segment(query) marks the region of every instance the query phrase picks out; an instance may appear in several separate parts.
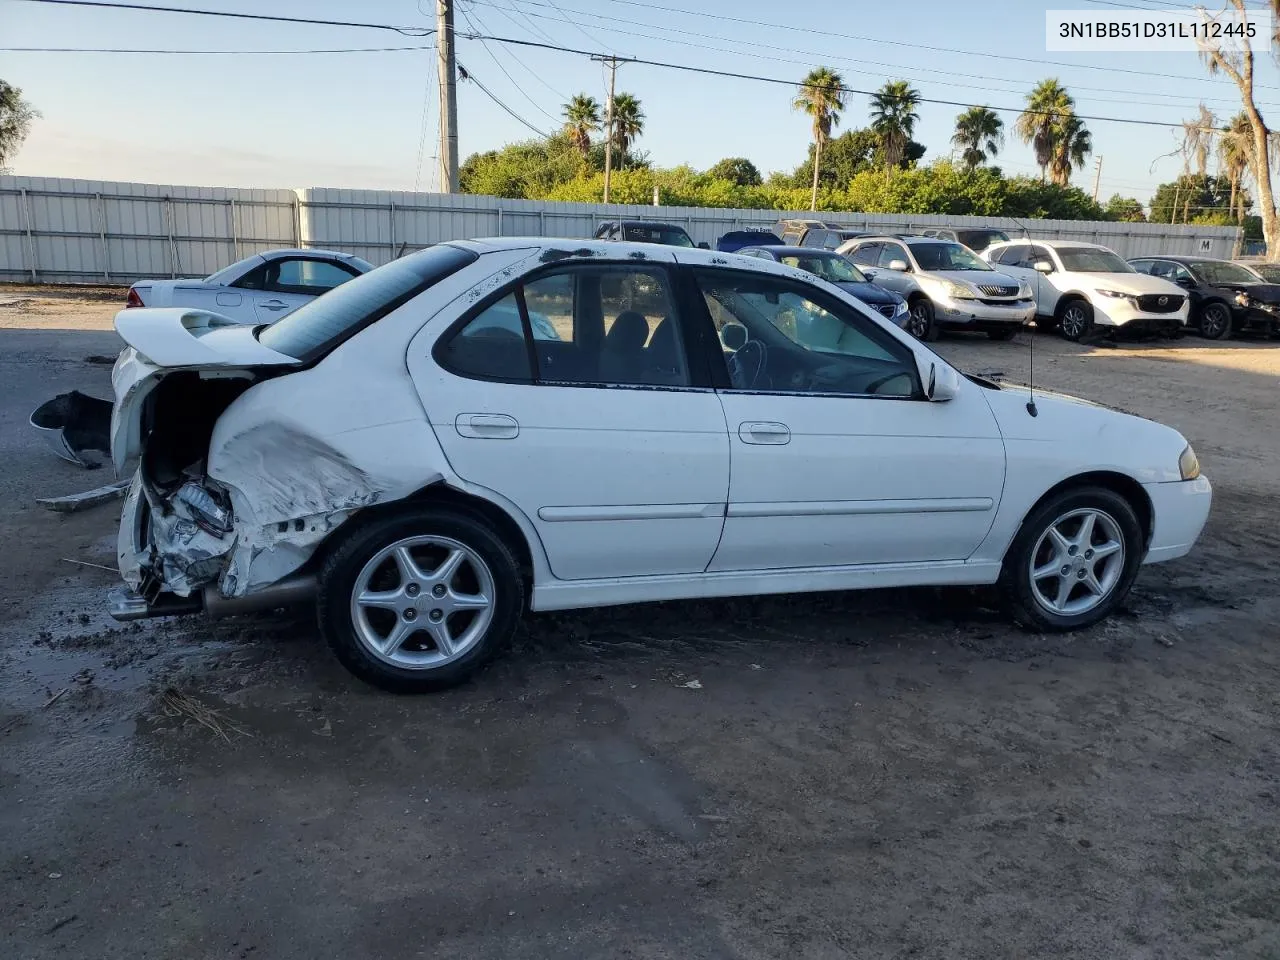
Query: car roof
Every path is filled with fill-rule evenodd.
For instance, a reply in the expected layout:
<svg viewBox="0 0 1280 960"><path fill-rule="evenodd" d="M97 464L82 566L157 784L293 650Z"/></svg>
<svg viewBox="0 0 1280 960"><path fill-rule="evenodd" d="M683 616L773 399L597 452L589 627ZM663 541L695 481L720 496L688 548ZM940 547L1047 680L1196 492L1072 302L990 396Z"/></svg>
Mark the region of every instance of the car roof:
<svg viewBox="0 0 1280 960"><path fill-rule="evenodd" d="M835 251L817 247L811 247L788 245L771 245L750 245L743 249L761 249L775 255L844 257Z"/></svg>
<svg viewBox="0 0 1280 960"><path fill-rule="evenodd" d="M1029 243L1057 250L1068 249L1087 249L1104 250L1110 252L1114 252L1111 248L1104 245L1081 241L1041 239L1030 237L1015 238L992 245L988 250L1020 243Z"/></svg>
<svg viewBox="0 0 1280 960"><path fill-rule="evenodd" d="M632 219L624 219L620 220L602 221L598 226L607 226L616 225L624 227L629 226L642 226L675 228L683 230L686 228L683 225L671 222L656 220Z"/></svg>
<svg viewBox="0 0 1280 960"><path fill-rule="evenodd" d="M346 260L352 259L355 255L334 251L311 248L282 248L260 252L258 255L265 261L270 261L286 257L298 256L313 257L330 257L335 259Z"/></svg>
<svg viewBox="0 0 1280 960"><path fill-rule="evenodd" d="M1225 263L1240 262L1222 258L1203 256L1171 255L1157 254L1129 258L1129 260L1165 260L1182 264L1204 263L1208 262Z"/></svg>

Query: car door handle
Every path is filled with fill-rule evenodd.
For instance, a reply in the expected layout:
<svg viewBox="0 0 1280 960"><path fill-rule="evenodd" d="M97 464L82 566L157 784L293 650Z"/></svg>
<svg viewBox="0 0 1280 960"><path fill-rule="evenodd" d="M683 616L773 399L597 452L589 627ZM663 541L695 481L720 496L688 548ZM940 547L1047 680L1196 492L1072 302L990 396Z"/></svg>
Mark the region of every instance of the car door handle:
<svg viewBox="0 0 1280 960"><path fill-rule="evenodd" d="M738 437L745 443L754 444L773 444L778 445L787 444L791 437L790 429L784 424L775 422L745 422L739 425Z"/></svg>
<svg viewBox="0 0 1280 960"><path fill-rule="evenodd" d="M288 304L282 301L274 299L265 301L259 303L259 306L269 310L276 311L287 309Z"/></svg>
<svg viewBox="0 0 1280 960"><path fill-rule="evenodd" d="M497 414L463 413L455 418L455 427L460 436L481 439L512 439L519 435L519 422L509 415Z"/></svg>

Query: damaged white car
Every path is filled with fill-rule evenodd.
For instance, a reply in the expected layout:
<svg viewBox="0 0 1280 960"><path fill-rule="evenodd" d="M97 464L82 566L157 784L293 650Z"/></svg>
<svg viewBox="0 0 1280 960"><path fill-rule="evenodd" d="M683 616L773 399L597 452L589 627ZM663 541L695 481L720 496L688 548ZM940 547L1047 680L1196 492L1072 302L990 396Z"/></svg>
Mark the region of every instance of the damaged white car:
<svg viewBox="0 0 1280 960"><path fill-rule="evenodd" d="M201 611L214 615L313 601L323 633L343 662L362 678L391 689L426 690L464 679L508 640L523 612L683 598L927 584L1000 584L1017 619L1042 631L1095 623L1121 602L1143 563L1179 558L1191 549L1207 517L1212 493L1185 438L1169 428L1083 402L966 378L929 349L833 285L778 263L699 250L638 244L507 238L439 244L355 278L271 326L249 327L198 309L130 309L116 317L126 347L115 366L112 453L118 471L136 471L123 514L118 563L128 588L114 595L111 612L120 620Z"/></svg>

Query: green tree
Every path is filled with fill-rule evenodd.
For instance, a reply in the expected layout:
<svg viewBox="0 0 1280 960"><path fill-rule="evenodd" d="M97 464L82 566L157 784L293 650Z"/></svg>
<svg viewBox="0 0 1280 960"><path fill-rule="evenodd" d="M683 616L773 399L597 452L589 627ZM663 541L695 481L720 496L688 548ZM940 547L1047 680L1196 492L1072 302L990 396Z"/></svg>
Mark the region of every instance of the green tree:
<svg viewBox="0 0 1280 960"><path fill-rule="evenodd" d="M1015 131L1023 142L1032 146L1037 162L1041 169L1041 179L1045 180L1051 167L1055 169L1054 182L1065 187L1067 181L1058 179L1057 172L1064 154L1063 140L1069 131L1070 122L1075 119L1075 101L1056 78L1049 78L1037 85L1027 97L1026 107L1015 123ZM1065 144L1067 161L1071 158L1072 143ZM1073 129L1074 135L1079 136L1080 129Z"/></svg>
<svg viewBox="0 0 1280 960"><path fill-rule="evenodd" d="M620 93L615 95L612 108L613 148L621 157L620 168L625 166L625 160L635 141L643 132L646 117L641 108L640 101L629 93Z"/></svg>
<svg viewBox="0 0 1280 960"><path fill-rule="evenodd" d="M892 170L902 166L907 144L911 141L917 119L917 109L921 95L904 80L887 81L879 91L871 96L871 130L879 137L887 170Z"/></svg>
<svg viewBox="0 0 1280 960"><path fill-rule="evenodd" d="M1004 123L995 112L984 106L972 106L957 116L952 144L960 153L961 160L966 169L972 170L995 157L1004 144Z"/></svg>
<svg viewBox="0 0 1280 960"><path fill-rule="evenodd" d="M22 97L22 90L0 79L0 172L6 168L28 135L32 122L41 117L41 113Z"/></svg>
<svg viewBox="0 0 1280 960"><path fill-rule="evenodd" d="M1227 224L1236 220L1230 215L1233 207L1231 180L1225 176L1185 174L1173 181L1159 184L1151 200L1149 220L1154 223L1187 223L1199 216L1221 214ZM1251 201L1243 190L1238 190L1236 203L1244 202L1246 210Z"/></svg>
<svg viewBox="0 0 1280 960"><path fill-rule="evenodd" d="M563 107L563 114L565 118L564 131L583 157L587 157L592 144L591 135L601 129L600 104L592 97L586 94L577 94Z"/></svg>
<svg viewBox="0 0 1280 960"><path fill-rule="evenodd" d="M1246 115L1242 112L1237 114L1221 132L1218 139L1218 156L1220 175L1226 177L1230 185L1229 209L1237 221L1243 220L1247 207L1242 201L1244 197L1244 186L1251 173L1252 159L1252 129Z"/></svg>
<svg viewBox="0 0 1280 960"><path fill-rule="evenodd" d="M823 146L830 137L833 128L838 124L840 115L845 107L845 97L843 81L839 74L827 67L818 67L806 75L792 104L792 108L805 113L811 118L814 147L813 171L810 210L816 210L821 156Z"/></svg>
<svg viewBox="0 0 1280 960"><path fill-rule="evenodd" d="M1145 222L1146 218L1142 204L1135 198L1122 196L1115 193L1108 201L1105 207L1106 218L1113 221L1128 222Z"/></svg>
<svg viewBox="0 0 1280 960"><path fill-rule="evenodd" d="M586 175L588 167L569 134L562 133L547 140L535 139L505 146L501 149L470 155L459 169L460 188L464 193L513 198L535 198L544 196L557 185Z"/></svg>
<svg viewBox="0 0 1280 960"><path fill-rule="evenodd" d="M762 184L763 180L759 170L749 159L738 157L721 159L707 171L707 176L714 179L720 179L729 181L739 186L758 186Z"/></svg>
<svg viewBox="0 0 1280 960"><path fill-rule="evenodd" d="M1063 120L1056 135L1054 151L1049 168L1051 180L1059 186L1065 187L1069 185L1071 173L1082 168L1092 150L1091 134L1077 116L1072 115Z"/></svg>

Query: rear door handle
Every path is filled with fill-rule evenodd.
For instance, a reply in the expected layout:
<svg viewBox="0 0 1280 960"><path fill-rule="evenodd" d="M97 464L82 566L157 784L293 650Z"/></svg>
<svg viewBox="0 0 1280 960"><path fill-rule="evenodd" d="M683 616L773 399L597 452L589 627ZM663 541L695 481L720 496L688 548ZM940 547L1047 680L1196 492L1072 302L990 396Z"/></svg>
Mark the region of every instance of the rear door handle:
<svg viewBox="0 0 1280 960"><path fill-rule="evenodd" d="M742 442L752 444L766 444L781 445L789 443L791 435L789 428L784 424L776 422L742 422L739 427L738 435Z"/></svg>
<svg viewBox="0 0 1280 960"><path fill-rule="evenodd" d="M481 439L512 439L519 435L519 424L514 418L507 415L499 414L461 413L455 418L455 427L460 436Z"/></svg>
<svg viewBox="0 0 1280 960"><path fill-rule="evenodd" d="M288 304L282 301L275 299L260 302L259 305L265 309L276 311L287 309Z"/></svg>

